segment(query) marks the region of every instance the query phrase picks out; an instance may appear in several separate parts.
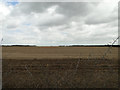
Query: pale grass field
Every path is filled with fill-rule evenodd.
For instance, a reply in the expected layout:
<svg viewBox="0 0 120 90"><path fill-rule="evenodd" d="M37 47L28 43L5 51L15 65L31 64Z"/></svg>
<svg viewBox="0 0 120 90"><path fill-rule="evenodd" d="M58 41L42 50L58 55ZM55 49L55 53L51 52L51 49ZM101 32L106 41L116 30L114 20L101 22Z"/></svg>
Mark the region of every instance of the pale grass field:
<svg viewBox="0 0 120 90"><path fill-rule="evenodd" d="M4 47L2 48L3 50L3 59L30 59L28 60L33 59L44 59L49 58L47 59L53 58L51 59L64 58L102 58L105 53L109 47ZM111 52L107 53L106 58L116 60L118 59L118 49L117 47L113 47L110 51Z"/></svg>

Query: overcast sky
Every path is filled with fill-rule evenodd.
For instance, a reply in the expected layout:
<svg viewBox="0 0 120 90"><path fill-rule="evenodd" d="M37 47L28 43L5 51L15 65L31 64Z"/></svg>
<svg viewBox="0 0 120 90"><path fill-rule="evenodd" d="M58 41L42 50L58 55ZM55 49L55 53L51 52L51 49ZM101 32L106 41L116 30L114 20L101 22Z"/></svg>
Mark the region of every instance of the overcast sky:
<svg viewBox="0 0 120 90"><path fill-rule="evenodd" d="M84 45L88 44L92 45L99 44L107 44L112 41L118 37L118 3L114 2L19 2L15 3L13 2L11 3L1 2L0 5L3 8L0 8L0 18L2 26L0 29L2 29L2 34L3 40L2 44L30 44L35 45L46 46L53 45L51 46L58 45L68 45L75 44Z"/></svg>

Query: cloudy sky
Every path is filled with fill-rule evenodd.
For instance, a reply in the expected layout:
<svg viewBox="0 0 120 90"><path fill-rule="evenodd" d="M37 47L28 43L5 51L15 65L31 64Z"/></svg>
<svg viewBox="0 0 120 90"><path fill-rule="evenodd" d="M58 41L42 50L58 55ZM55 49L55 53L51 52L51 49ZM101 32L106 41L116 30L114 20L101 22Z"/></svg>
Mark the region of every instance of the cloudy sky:
<svg viewBox="0 0 120 90"><path fill-rule="evenodd" d="M0 23L2 26L1 28L0 26L0 30L2 30L2 37L0 34L0 38L4 37L3 38L3 40L2 44L28 44L44 46L65 45L77 44L82 45L86 45L107 44L112 41L118 37L118 3L116 2L8 2L0 2L0 7L1 5L0 12Z"/></svg>

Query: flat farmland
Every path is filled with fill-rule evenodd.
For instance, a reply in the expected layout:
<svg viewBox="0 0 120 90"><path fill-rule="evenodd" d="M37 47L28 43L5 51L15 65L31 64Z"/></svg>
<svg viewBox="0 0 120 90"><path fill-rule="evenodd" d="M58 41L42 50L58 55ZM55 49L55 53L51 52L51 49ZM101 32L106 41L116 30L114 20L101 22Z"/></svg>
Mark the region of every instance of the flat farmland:
<svg viewBox="0 0 120 90"><path fill-rule="evenodd" d="M118 47L112 47L110 50L110 47L19 47L13 46L11 47L2 47L2 54L3 62L2 60L3 82L3 88L77 88L75 87L82 88L117 88L118 86Z"/></svg>

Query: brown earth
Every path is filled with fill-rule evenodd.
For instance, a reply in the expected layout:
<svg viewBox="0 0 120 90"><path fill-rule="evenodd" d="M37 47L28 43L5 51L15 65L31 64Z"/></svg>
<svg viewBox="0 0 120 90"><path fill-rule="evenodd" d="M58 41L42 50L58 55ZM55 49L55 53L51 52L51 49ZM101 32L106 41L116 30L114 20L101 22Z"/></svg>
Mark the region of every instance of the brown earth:
<svg viewBox="0 0 120 90"><path fill-rule="evenodd" d="M17 47L13 46L15 47L4 47L2 48L3 66L3 88L76 88L74 87L83 88L117 88L118 86L118 47L112 47L112 49L105 55L106 50L107 51L109 47ZM104 58L103 59L104 54L105 56Z"/></svg>

